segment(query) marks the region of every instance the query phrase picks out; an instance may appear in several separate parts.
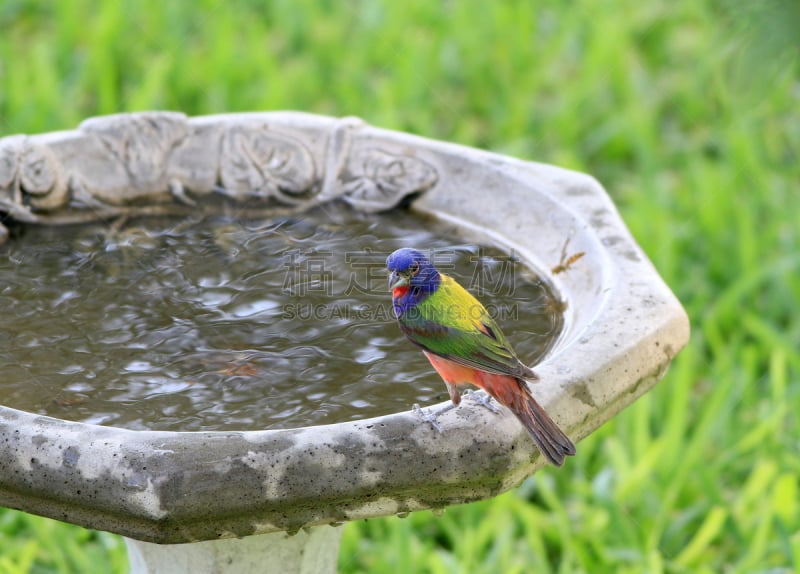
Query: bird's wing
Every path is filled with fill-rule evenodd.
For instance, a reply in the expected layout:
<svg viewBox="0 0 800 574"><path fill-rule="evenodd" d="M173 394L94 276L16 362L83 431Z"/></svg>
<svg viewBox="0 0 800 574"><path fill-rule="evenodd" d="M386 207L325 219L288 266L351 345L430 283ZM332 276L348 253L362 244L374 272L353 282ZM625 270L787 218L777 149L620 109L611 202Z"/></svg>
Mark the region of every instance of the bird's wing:
<svg viewBox="0 0 800 574"><path fill-rule="evenodd" d="M442 275L442 281L435 292L402 315L399 319L401 329L411 341L425 350L462 365L487 372L529 379L535 378L533 371L520 362L498 325L481 304L452 278Z"/></svg>

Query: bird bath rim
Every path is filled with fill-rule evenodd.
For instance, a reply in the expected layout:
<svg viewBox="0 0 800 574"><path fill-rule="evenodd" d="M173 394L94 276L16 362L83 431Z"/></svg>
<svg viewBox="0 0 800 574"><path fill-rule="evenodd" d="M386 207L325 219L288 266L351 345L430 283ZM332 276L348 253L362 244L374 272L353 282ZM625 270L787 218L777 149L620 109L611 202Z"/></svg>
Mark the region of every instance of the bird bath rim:
<svg viewBox="0 0 800 574"><path fill-rule="evenodd" d="M568 253L586 253L573 267L549 277L569 305L564 334L536 370L542 380L532 391L576 443L656 383L689 336L685 312L630 235L602 187L590 176L461 146L371 127L353 118L336 119L291 112L229 114L191 118L165 111L91 118L76 131L2 138L0 147L0 207L9 217L48 224L155 211L181 213L203 208L203 199L221 185L233 200L256 199L303 209L339 198L364 211L380 211L413 200L412 209L450 221L513 252L539 272L559 264L568 239ZM461 408L447 413L440 421L447 431L440 436L406 411L365 420L283 430L191 432L137 431L70 422L0 407L0 504L145 541L172 544L252 535L445 506L486 498L513 487L543 464L543 460L511 413L495 415L483 409Z"/></svg>

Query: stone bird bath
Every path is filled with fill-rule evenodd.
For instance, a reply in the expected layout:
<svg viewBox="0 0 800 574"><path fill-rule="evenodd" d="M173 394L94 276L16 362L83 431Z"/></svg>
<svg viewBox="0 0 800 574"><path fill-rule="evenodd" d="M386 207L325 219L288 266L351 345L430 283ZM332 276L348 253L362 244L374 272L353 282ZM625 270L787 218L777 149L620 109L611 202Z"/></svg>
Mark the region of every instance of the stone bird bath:
<svg viewBox="0 0 800 574"><path fill-rule="evenodd" d="M684 310L631 237L602 187L591 177L558 168L369 126L354 118L339 119L289 112L234 114L188 118L181 113L149 112L88 119L76 130L0 139L0 210L7 219L47 225L151 214L182 214L210 208L206 196L224 194L228 201L260 202L275 209L300 211L332 200L343 201L362 211L383 211L401 204L453 223L474 236L514 252L526 264L545 274L566 303L564 333L536 370L541 379L533 392L576 443L653 386L686 342L690 331ZM126 536L133 572L334 572L342 522L458 504L490 497L514 487L544 464L542 458L514 416L468 405L445 413L439 421L446 430L440 435L408 410L367 420L286 430L197 432L136 431L77 423L0 407L0 505Z"/></svg>

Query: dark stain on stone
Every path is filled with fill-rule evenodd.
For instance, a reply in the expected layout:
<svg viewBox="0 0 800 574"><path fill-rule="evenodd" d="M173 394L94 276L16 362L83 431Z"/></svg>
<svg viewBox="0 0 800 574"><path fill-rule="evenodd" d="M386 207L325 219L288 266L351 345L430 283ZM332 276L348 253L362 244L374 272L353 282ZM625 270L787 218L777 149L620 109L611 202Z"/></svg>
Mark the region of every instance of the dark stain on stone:
<svg viewBox="0 0 800 574"><path fill-rule="evenodd" d="M638 253L632 250L627 250L623 252L622 251L622 256L629 260L633 262L637 262L641 261L641 259Z"/></svg>
<svg viewBox="0 0 800 574"><path fill-rule="evenodd" d="M570 185L566 188L565 193L566 195L576 197L587 196L591 195L595 192L591 187L587 186Z"/></svg>
<svg viewBox="0 0 800 574"><path fill-rule="evenodd" d="M584 404L596 410L597 406L589 389L585 381L571 385L570 388L571 395Z"/></svg>
<svg viewBox="0 0 800 574"><path fill-rule="evenodd" d="M63 450L62 457L63 465L70 468L74 468L77 464L80 458L80 454L77 448L70 446Z"/></svg>

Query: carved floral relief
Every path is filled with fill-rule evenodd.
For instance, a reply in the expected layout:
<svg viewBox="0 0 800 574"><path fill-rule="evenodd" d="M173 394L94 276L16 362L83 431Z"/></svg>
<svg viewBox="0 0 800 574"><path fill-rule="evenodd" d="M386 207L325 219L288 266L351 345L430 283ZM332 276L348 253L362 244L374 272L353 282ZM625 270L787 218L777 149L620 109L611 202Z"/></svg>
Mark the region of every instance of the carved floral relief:
<svg viewBox="0 0 800 574"><path fill-rule="evenodd" d="M56 223L75 220L75 211L88 218L130 213L147 206L152 214L160 206L167 213L169 206L193 206L200 197L217 191L237 201L261 200L300 209L340 197L358 209L373 211L389 210L406 198L431 189L439 179L436 168L397 144L379 142L369 146L355 143L364 124L351 118L321 122L328 134L312 134L307 124L297 125L277 114L251 114L210 116L194 121L177 112L145 112L89 118L75 131L32 136L16 135L0 138L0 217L19 221ZM319 149L326 137L331 144Z"/></svg>

